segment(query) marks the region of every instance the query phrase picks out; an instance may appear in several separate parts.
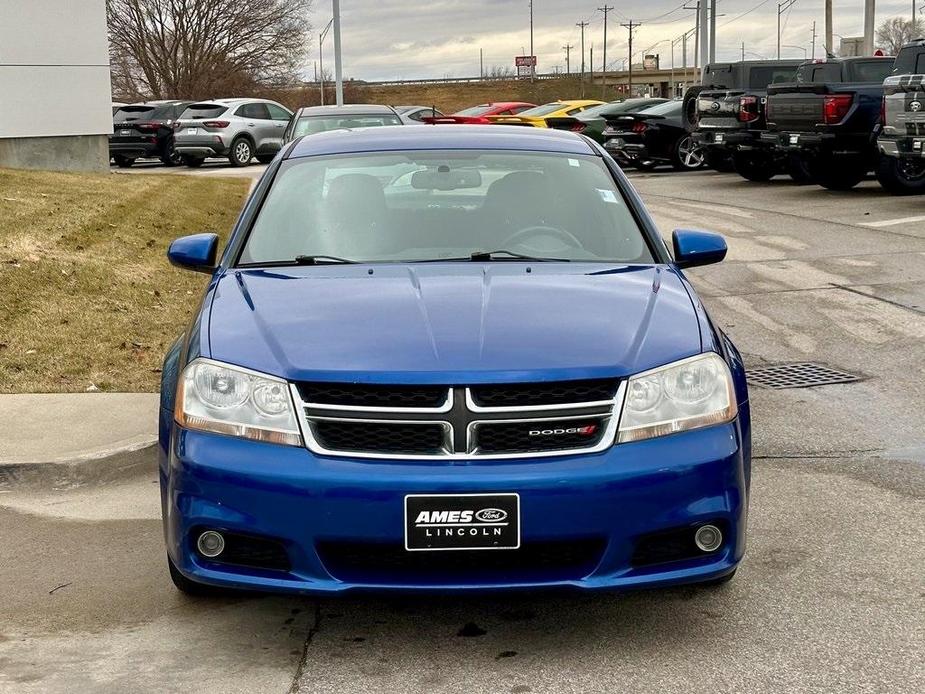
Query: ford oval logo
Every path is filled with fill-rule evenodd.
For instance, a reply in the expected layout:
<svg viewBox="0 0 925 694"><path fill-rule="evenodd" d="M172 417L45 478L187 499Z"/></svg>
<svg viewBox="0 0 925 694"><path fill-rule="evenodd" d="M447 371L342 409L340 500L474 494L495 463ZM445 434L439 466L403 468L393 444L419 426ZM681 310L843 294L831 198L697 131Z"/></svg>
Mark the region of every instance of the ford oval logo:
<svg viewBox="0 0 925 694"><path fill-rule="evenodd" d="M912 101L909 106L911 111L916 112L920 111L922 107L922 106L921 102L916 100L917 101Z"/></svg>
<svg viewBox="0 0 925 694"><path fill-rule="evenodd" d="M475 516L479 521L486 522L500 522L505 520L508 515L506 511L495 508L485 508L476 512Z"/></svg>

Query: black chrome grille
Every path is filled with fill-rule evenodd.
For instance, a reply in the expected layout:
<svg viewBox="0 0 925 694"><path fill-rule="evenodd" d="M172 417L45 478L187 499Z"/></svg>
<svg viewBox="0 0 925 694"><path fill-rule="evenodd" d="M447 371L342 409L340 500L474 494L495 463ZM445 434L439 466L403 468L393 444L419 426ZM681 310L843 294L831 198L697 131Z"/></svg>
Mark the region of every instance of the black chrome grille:
<svg viewBox="0 0 925 694"><path fill-rule="evenodd" d="M299 386L301 396L305 402L309 403L336 407L437 408L446 402L448 390L445 386L420 386L326 383L306 383Z"/></svg>
<svg viewBox="0 0 925 694"><path fill-rule="evenodd" d="M368 584L416 584L452 581L456 583L471 581L507 583L580 579L592 572L601 559L606 543L602 538L591 537L557 541L526 542L518 549L490 551L408 552L401 545L360 542L318 542L315 547L326 570L338 580Z"/></svg>
<svg viewBox="0 0 925 694"><path fill-rule="evenodd" d="M516 407L547 406L612 400L617 390L618 382L612 379L605 380L589 380L561 382L491 385L474 386L470 390L473 402L479 407Z"/></svg>
<svg viewBox="0 0 925 694"><path fill-rule="evenodd" d="M476 450L485 453L523 453L543 451L581 449L593 446L599 442L606 428L606 417L599 417L576 420L557 420L502 422L484 422L476 425L474 443Z"/></svg>
<svg viewBox="0 0 925 694"><path fill-rule="evenodd" d="M564 382L463 386L358 386L354 384L303 384L294 389L304 411L308 447L317 453L389 458L411 456L426 458L492 456L535 456L603 450L614 433L620 388L615 379Z"/></svg>
<svg viewBox="0 0 925 694"><path fill-rule="evenodd" d="M326 450L363 453L368 452L419 455L439 455L444 451L446 440L446 430L444 425L437 423L376 422L333 420L315 420L312 425L316 439Z"/></svg>

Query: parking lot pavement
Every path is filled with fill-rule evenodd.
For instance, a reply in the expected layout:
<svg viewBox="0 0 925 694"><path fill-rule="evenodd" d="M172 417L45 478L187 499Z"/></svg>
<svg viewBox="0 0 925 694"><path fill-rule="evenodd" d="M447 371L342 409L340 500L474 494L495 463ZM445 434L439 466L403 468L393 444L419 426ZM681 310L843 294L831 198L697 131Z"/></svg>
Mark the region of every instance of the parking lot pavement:
<svg viewBox="0 0 925 694"><path fill-rule="evenodd" d="M263 173L267 165L254 162L245 167L232 167L226 159L207 159L200 168L191 168L183 165L171 167L164 166L160 161L153 160L138 160L129 168L119 168L115 166L111 166L110 170L115 173L122 174L158 174L204 176L226 176L252 178L256 180Z"/></svg>
<svg viewBox="0 0 925 694"><path fill-rule="evenodd" d="M812 361L857 374L859 382L804 389L751 391L755 445L747 556L735 580L720 589L686 588L625 594L509 594L490 596L357 596L338 599L251 597L193 601L174 591L166 574L154 470L137 479L39 493L17 490L0 493L0 692L128 691L315 692L917 692L925 690L921 653L925 647L925 545L921 525L925 503L925 444L921 414L925 406L925 224L908 220L925 212L925 198L891 199L870 183L844 194L782 182L756 186L731 175L704 173L632 176L664 234L681 225L724 232L731 248L727 262L689 272L710 311L738 343L749 366Z"/></svg>

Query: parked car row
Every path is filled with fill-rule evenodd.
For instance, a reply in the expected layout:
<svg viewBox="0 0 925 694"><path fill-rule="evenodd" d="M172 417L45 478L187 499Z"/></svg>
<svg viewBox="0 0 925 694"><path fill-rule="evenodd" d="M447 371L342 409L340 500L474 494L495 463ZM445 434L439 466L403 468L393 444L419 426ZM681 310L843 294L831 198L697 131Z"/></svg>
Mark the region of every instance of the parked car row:
<svg viewBox="0 0 925 694"><path fill-rule="evenodd" d="M757 61L706 66L701 84L686 92L683 111L694 141L705 149L705 160L715 168L734 170L750 181L765 181L785 172L800 183L815 183L831 190L849 190L873 171L884 188L894 194L925 193L925 38L906 44L896 57L865 56L806 61L794 66L785 61Z"/></svg>

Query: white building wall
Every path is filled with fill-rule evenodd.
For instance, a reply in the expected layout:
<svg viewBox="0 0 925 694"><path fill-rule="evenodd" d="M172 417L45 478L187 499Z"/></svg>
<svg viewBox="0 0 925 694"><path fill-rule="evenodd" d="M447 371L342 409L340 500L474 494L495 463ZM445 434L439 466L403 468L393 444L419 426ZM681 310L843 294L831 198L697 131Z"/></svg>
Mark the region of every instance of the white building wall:
<svg viewBox="0 0 925 694"><path fill-rule="evenodd" d="M112 132L111 96L105 0L0 0L0 151L10 151L12 142L3 147L3 139L89 136L106 136ZM88 168L99 167L95 161Z"/></svg>

